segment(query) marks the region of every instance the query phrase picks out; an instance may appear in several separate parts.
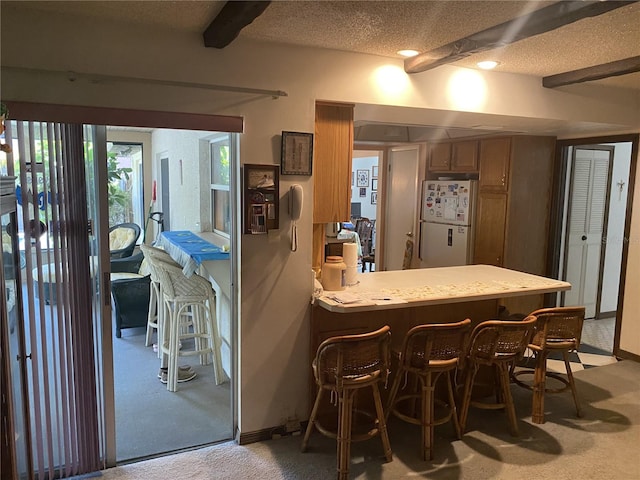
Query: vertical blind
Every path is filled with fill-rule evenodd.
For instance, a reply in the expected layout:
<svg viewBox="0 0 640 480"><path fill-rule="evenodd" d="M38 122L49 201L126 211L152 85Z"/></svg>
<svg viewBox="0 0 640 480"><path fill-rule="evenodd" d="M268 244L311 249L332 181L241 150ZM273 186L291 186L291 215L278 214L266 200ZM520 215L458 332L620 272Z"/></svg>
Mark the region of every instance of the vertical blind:
<svg viewBox="0 0 640 480"><path fill-rule="evenodd" d="M26 357L28 400L30 404L33 469L38 479L62 478L98 470L103 467L104 445L102 420L103 402L99 379L100 375L100 280L96 247L91 245L88 227L95 203L91 128L75 124L7 121L6 142L14 145L14 151L9 160L9 173L18 176L18 228L24 267L21 271Z"/></svg>

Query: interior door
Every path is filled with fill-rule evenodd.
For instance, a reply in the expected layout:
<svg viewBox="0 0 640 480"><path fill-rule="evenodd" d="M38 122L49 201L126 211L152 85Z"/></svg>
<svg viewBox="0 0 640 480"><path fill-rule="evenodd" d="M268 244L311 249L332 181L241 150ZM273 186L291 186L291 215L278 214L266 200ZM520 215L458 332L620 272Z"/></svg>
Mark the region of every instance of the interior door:
<svg viewBox="0 0 640 480"><path fill-rule="evenodd" d="M567 230L565 280L572 284L572 289L564 294L564 306L585 305L587 318L594 318L598 313L598 303L600 282L602 277L601 268L605 245L603 239L606 235L606 220L610 183L610 173L613 156L613 147L600 146L586 147L582 146L574 148L570 189L570 206Z"/></svg>
<svg viewBox="0 0 640 480"><path fill-rule="evenodd" d="M389 155L387 182L384 255L384 270L398 270L402 269L407 239L416 242L415 230L417 222L417 216L416 207L418 202L419 182L419 146L392 148ZM414 245L414 255L418 246Z"/></svg>

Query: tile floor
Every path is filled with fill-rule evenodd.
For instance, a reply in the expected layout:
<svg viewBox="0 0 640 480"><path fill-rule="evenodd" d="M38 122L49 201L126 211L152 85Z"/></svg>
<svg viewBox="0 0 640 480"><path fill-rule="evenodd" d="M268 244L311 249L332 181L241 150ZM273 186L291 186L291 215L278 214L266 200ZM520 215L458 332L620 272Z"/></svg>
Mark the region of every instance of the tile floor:
<svg viewBox="0 0 640 480"><path fill-rule="evenodd" d="M582 332L581 345L578 352L570 354L570 359L572 371L574 372L589 368L611 364L618 360L611 353L613 349L613 342L615 327L615 317L601 319L591 319L585 320ZM564 363L561 355L554 356L553 354L549 356L547 363L547 370L554 372L565 373ZM524 365L533 366L533 359L531 359Z"/></svg>

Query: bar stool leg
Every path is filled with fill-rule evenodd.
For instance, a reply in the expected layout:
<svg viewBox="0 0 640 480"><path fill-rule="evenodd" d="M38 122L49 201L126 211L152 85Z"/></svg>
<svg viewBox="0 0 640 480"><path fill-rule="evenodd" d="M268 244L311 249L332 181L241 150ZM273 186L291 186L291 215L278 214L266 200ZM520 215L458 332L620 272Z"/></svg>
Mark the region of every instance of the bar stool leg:
<svg viewBox="0 0 640 480"><path fill-rule="evenodd" d="M348 480L350 457L351 436L353 397L356 392L349 390L344 390L338 393L339 398L338 402L339 408L339 421L337 439L337 467L339 480Z"/></svg>
<svg viewBox="0 0 640 480"><path fill-rule="evenodd" d="M393 458L390 444L385 416L382 404L381 395L379 389L378 384L373 384L372 387L378 422L378 428L382 443L386 462L391 462Z"/></svg>
<svg viewBox="0 0 640 480"><path fill-rule="evenodd" d="M156 290L157 288L153 281L150 284L150 296L148 312L147 329L146 328L145 346L151 346L152 342L152 337L154 327L159 334L158 324L157 320L158 316L158 296ZM161 345L160 341L158 341L158 345Z"/></svg>
<svg viewBox="0 0 640 480"><path fill-rule="evenodd" d="M301 448L301 451L304 452L307 450L309 439L314 427L319 406L324 393L324 390L320 388L318 391L316 398L309 420Z"/></svg>
<svg viewBox="0 0 640 480"><path fill-rule="evenodd" d="M437 375L434 377L431 372L428 371L423 381L424 382L421 390L421 413L422 449L422 460L433 460L433 454L432 450L434 427L433 421L434 417L434 386Z"/></svg>
<svg viewBox="0 0 640 480"><path fill-rule="evenodd" d="M537 353L536 358L536 363L534 371L534 376L532 388L533 392L532 407L532 423L539 424L544 423L544 404L546 385L546 369L547 353L542 351Z"/></svg>
<svg viewBox="0 0 640 480"><path fill-rule="evenodd" d="M447 372L446 375L448 391L449 405L451 411L451 415L454 425L455 432L458 439L461 439L461 431L456 404L456 403L451 376L452 372Z"/></svg>
<svg viewBox="0 0 640 480"><path fill-rule="evenodd" d="M574 379L569 360L567 351L563 351L563 358L569 383L572 393L574 401L576 408L576 413L578 417L582 417L582 413L578 397Z"/></svg>
<svg viewBox="0 0 640 480"><path fill-rule="evenodd" d="M504 363L498 363L497 366L500 377L500 384L505 407L512 436L518 436L519 434L515 409L510 389L510 379L508 365Z"/></svg>

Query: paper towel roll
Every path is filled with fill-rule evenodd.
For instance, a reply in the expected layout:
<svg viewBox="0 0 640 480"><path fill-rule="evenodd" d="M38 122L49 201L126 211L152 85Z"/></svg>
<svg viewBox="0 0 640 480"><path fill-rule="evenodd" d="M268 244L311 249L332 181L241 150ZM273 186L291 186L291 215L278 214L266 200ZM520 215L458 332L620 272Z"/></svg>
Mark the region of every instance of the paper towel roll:
<svg viewBox="0 0 640 480"><path fill-rule="evenodd" d="M357 277L358 271L357 266L347 266L345 274L345 281L347 286L352 286L358 283Z"/></svg>
<svg viewBox="0 0 640 480"><path fill-rule="evenodd" d="M357 267L358 256L357 255L357 245L354 243L343 243L343 260L347 267L347 268L352 267Z"/></svg>

